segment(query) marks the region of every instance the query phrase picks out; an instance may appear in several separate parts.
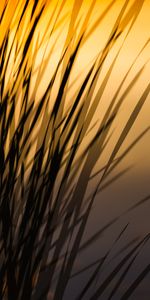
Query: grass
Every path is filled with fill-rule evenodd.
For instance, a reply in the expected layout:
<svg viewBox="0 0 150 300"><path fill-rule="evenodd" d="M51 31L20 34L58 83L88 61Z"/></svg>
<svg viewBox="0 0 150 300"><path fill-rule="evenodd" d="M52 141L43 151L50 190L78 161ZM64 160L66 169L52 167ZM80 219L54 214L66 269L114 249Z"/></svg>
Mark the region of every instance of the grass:
<svg viewBox="0 0 150 300"><path fill-rule="evenodd" d="M126 98L142 73L144 66L138 71L123 94L119 96L122 87L138 58L148 45L149 39L145 44L121 82L106 111L96 126L92 122L115 65L125 41L129 34L140 12L144 1L134 1L128 10L130 1L125 1L112 29L105 46L91 64L83 79L77 78L72 84L79 82L73 97L67 101L73 69L76 63L78 55L84 45L114 5L114 0L89 28L90 20L96 1L92 1L84 18L79 18L82 1L74 1L73 7L69 17L68 31L56 66L53 72L49 70L48 84L43 93L38 100L37 89L42 84L48 61L51 61L59 35L56 38L55 33L60 32L69 15L63 13L66 0L51 7L49 1L14 1L14 7L10 1L1 1L0 8L1 29L0 48L0 132L1 139L0 148L0 221L1 234L0 239L0 299L46 299L51 292L51 298L55 300L65 299L65 293L71 280L88 270L92 270L86 284L82 286L82 290L75 295L75 299L100 299L116 277L117 281L112 289L108 299L114 298L124 279L130 270L141 250L149 240L149 234L127 245L117 258L116 265L102 282L98 284L92 295L90 291L98 275L102 271L106 261L113 247L107 251L105 256L75 273L74 265L78 256L116 222L117 217L87 240L83 240L90 214L97 195L120 177L128 170L124 170L110 178L109 176L150 129L146 128L120 155L119 151L136 120L150 92L150 85L147 86L140 99L137 99L136 104L119 137L112 150L106 165L102 166L99 172L93 173L94 168L105 151L112 137L113 125ZM102 82L96 90L101 71L110 52L124 32L126 32L124 39ZM143 272L137 276L121 297L122 300L129 298L150 270L149 264ZM41 23L48 9L50 13L46 28L40 33ZM39 51L46 45L40 66L36 68L36 61ZM90 183L93 178L98 180L88 197L87 192ZM150 200L148 196L130 208L132 210ZM127 225L119 234L114 243L118 243L126 231ZM51 40L52 42L47 58L46 51ZM57 92L54 96L53 89L57 84Z"/></svg>

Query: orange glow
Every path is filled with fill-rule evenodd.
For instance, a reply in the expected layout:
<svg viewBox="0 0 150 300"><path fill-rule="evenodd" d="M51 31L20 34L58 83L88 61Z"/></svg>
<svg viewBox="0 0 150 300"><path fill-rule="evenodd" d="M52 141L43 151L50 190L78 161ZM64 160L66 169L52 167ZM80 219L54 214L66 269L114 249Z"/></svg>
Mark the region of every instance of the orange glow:
<svg viewBox="0 0 150 300"><path fill-rule="evenodd" d="M28 50L29 62L34 63L35 79L33 76L33 84L32 88L36 96L42 95L43 91L48 84L49 72L53 72L64 48L71 42L68 51L68 55L71 53L82 34L85 32L85 36L74 67L70 82L71 88L67 96L67 102L74 95L75 89L94 59L105 47L120 11L126 2L122 0L115 1L103 0L86 0L44 1L40 0L36 9L38 15L44 3L46 4L43 15L36 32L34 39L34 43L31 44ZM118 57L99 106L95 114L95 120L103 118L100 112L102 112L101 107L105 111L120 82L147 40L150 38L150 20L149 16L150 6L150 2L141 0L139 1L130 1L125 10L120 21L120 30L124 30L119 38L110 50L101 71L95 92L95 94L118 50L120 46L121 49ZM135 105L137 100L145 89L149 81L150 67L149 59L150 45L149 44L137 59L122 88L120 93L123 93L125 89L141 67L146 64L141 75L133 89L132 89L123 105L116 122L115 138L118 136ZM13 32L17 26L23 1L9 0L0 29L0 45L9 27ZM148 111L150 108L150 98L148 98L139 118L129 136L127 143L131 142L135 136L147 126L149 125L149 116ZM32 0L28 8L29 15L26 14L22 20L22 28L17 34L17 41L21 45L28 34L34 21L34 19L31 24L29 17L31 12ZM36 76L36 69L40 66L43 59L47 59L56 38L57 40L50 59L47 62L47 67L40 85L38 91L34 91L34 83ZM128 31L134 18L133 10L138 9L138 5L143 5L142 9L139 13L138 17L128 35ZM135 153L136 159L139 160L141 153L141 146ZM147 151L147 144L150 148L150 140L145 139L144 149ZM2 12L6 1L0 1L0 13ZM34 50L40 44L36 57L34 55ZM58 86L55 85L55 89L53 93L57 93ZM76 84L73 85L75 78L79 78ZM143 163L141 167L146 169L147 165ZM12 72L8 77L8 82L12 75ZM67 55L64 64L67 63ZM50 34L53 28L53 35Z"/></svg>

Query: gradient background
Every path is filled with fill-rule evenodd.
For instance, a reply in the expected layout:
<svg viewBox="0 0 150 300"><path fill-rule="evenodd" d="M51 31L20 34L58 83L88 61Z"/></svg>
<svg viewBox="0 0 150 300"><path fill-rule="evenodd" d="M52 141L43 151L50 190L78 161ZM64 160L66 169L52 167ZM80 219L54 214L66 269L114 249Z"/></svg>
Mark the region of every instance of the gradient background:
<svg viewBox="0 0 150 300"><path fill-rule="evenodd" d="M111 246L119 231L128 223L129 224L126 234L126 240L122 240L122 245L133 238L150 232L150 206L149 202L130 213L123 213L131 206L141 199L150 194L150 130L128 155L113 173L113 176L126 167L131 166L132 168L122 177L99 194L97 196L88 225L85 238L90 236L99 229L116 217L119 217L117 223L110 228L93 246L79 261L77 268L85 265L89 262L94 260L102 256L106 249ZM116 62L99 107L94 117L93 122L100 121L118 86L125 74L145 43L150 37L150 0L138 1L144 5L132 29L124 43ZM122 106L114 125L115 130L106 152L93 171L94 174L108 159L117 139L137 102L150 81L150 43L138 58L130 73L121 89L120 95L122 94L140 68L146 63L142 73L135 85L126 98ZM70 90L67 96L68 104L78 85L78 80L82 80L90 65L94 58L105 45L117 17L125 1L119 0L114 2L110 10L102 21L83 46L76 61L71 79L70 86L76 77L77 81ZM68 31L71 13L74 1L68 0L65 4L62 11L62 16L68 14L62 25L62 29L58 28L48 45L46 52L48 56L48 52L57 35L59 37L50 61L48 61L46 71L39 89L36 93L37 99L42 93L48 83L49 76L49 72L52 72L61 54ZM121 148L120 153L146 128L150 125L150 95L147 100L124 144ZM146 264L149 263L149 250L148 245L137 259L138 263L134 264L134 270L131 270L130 275L125 279L123 289L133 280L137 272L143 269ZM96 89L98 88L111 63L124 39L128 29L127 27L111 50L104 64ZM91 28L94 23L111 2L108 0L95 1L95 6L88 26ZM150 290L148 279L146 279L130 299L136 300L145 300L149 299ZM6 17L0 29L0 41L12 18L16 12L15 9L18 1L10 1L10 7L6 13ZM47 1L47 8L38 28L37 36L43 32L56 1ZM83 284L86 278L85 273L84 275L72 281L68 288L68 294L65 296L73 300L74 291ZM78 1L79 7L81 4L80 12L77 20L79 20L78 29L91 5L91 0ZM41 47L36 60L35 69L40 65L44 49L46 49ZM59 78L53 92L54 96L59 85ZM3 5L5 1L0 1L0 10ZM129 9L134 2L135 1L129 1ZM58 6L58 10L62 4L62 0ZM33 89L35 79L33 77ZM106 268L106 273L110 270ZM107 299L107 295L102 299ZM117 252L116 248L113 253ZM93 181L90 185L94 185Z"/></svg>
<svg viewBox="0 0 150 300"><path fill-rule="evenodd" d="M85 238L87 238L114 218L120 216L116 224L104 233L100 240L94 243L92 247L85 253L81 254L78 267L86 266L86 264L101 257L105 252L111 246L117 235L128 222L130 224L122 241L122 245L137 237L150 232L150 204L149 202L138 208L134 211L121 216L129 207L150 193L150 131L145 136L128 155L113 174L117 173L125 167L132 166L132 168L120 179L98 195L88 225ZM146 41L150 38L150 1L144 1L143 7L132 29L124 43L123 47L117 60L108 84L103 95L101 105L95 116L95 120L100 119L103 113L102 109L105 110L123 77ZM101 165L107 160L114 144L137 101L150 81L150 65L149 61L150 55L150 45L146 48L137 60L121 90L122 94L126 87L143 64L147 62L142 74L124 102L122 108L114 125L115 130L113 138L105 154L100 163L93 172L98 170ZM103 47L111 31L111 29L121 8L125 1L116 1L104 19L83 47L80 53L74 69L75 78L81 72L83 72L88 64ZM149 96L139 116L120 151L123 151L134 139L139 134L148 126L150 126L150 96ZM149 253L150 247L147 246L138 258L131 271L124 281L123 290L127 289L126 288L149 261ZM147 277L132 296L131 300L145 300L149 299L150 290L149 285L149 278ZM85 273L74 280L70 285L66 299L73 299L76 289L83 285L89 275ZM101 81L109 66L118 48L121 44L125 35L125 31L108 55L101 74L99 82ZM110 1L97 1L93 13L91 20L91 24L98 18L101 13L110 3ZM85 0L81 9L81 15L85 13L89 8L91 1ZM68 8L72 7L74 1L68 1ZM107 293L103 294L102 299L107 299ZM106 269L106 274L109 273L109 265ZM114 297L117 300L121 299L118 292L118 297ZM116 253L118 249L116 247L112 252Z"/></svg>

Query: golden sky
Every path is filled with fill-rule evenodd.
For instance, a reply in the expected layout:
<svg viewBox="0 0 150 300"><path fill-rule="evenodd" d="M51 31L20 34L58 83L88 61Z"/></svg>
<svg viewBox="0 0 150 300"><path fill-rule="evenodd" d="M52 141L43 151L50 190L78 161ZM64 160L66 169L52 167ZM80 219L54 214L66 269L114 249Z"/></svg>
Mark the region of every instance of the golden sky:
<svg viewBox="0 0 150 300"><path fill-rule="evenodd" d="M28 59L27 67L33 66L32 84L30 93L36 103L43 94L50 80L64 49L68 47L66 56L60 72L55 81L51 95L50 107L58 92L59 84L69 56L73 51L84 31L85 34L71 74L65 100L65 108L69 107L75 98L76 93L95 59L99 57L108 42L113 30L118 38L112 43L101 69L91 103L99 90L104 85L103 81L113 62L115 60L110 76L99 102L90 126L96 125L85 138L85 143L87 143L98 127L119 86L130 68L130 70L115 100L117 104L138 73L139 74L131 90L126 94L113 125L112 136L102 156L92 171L92 175L107 163L118 139L137 103L150 82L150 0L44 0L39 0L36 10L37 16L45 3L46 5L27 53ZM139 234L149 231L149 210L139 210L134 219L129 213L125 220L123 212L134 203L136 199L141 199L149 193L150 157L150 94L148 94L146 101L139 115L119 151L117 157L147 128L147 132L142 139L125 158L113 174L114 175L128 167L132 167L131 170L113 184L101 192L101 203L98 196L98 205L93 206L91 222L88 233L98 227L105 224L114 217L121 215L121 226L132 220L132 230ZM0 24L0 48L6 34L10 29L9 46L11 54L8 66L5 88L13 84L19 61L22 51L15 60L14 58L16 54L15 49L22 49L35 19L30 21L30 17L34 0L29 1L28 9L21 22L20 28L15 36L16 30L25 0L0 0L0 17L7 3L2 22ZM38 72L45 62L45 70L37 89L35 84ZM19 84L22 83L23 70L20 74L19 83L15 88L20 98L22 92ZM18 101L15 118L17 122L20 111L20 102ZM89 184L89 191L97 179L97 178ZM111 237L105 238L105 242L110 241L113 236L111 231ZM116 27L116 19L119 24L119 28ZM125 8L120 18L120 12ZM14 35L16 40L13 45Z"/></svg>
<svg viewBox="0 0 150 300"><path fill-rule="evenodd" d="M123 32L110 50L103 65L96 88L95 94L105 75L120 47L121 49L102 97L101 102L95 114L95 120L100 120L123 78L146 42L150 37L150 19L149 15L150 9L150 0L129 1L119 0L114 1L106 0L76 0L74 1L70 0L58 1L54 0L48 1L40 0L37 9L37 15L43 4L46 3L45 9L37 30L37 34L34 39L36 45L37 38L42 39L44 34L44 42L38 52L35 65L35 70L41 63L44 51L46 59L56 38L58 38L50 58L47 62L46 70L43 76L42 84L40 84L37 97L41 94L48 83L49 73L53 72L62 52L64 46L71 38L75 44L81 34L86 28L86 33L84 41L78 55L71 77L70 84L72 87L68 93L67 101L69 102L77 87L83 79L93 60L105 46L121 10L126 4L126 8L120 21L120 28ZM115 129L115 134L110 147L111 152L113 145L130 115L139 98L149 83L150 65L149 61L150 55L150 43L149 42L135 62L122 87L119 95L121 95L139 70L145 63L145 66L139 78L134 86L127 96L124 102L114 125ZM16 27L24 1L14 0L9 0L0 29L0 44L9 27L12 33ZM149 97L133 127L125 145L129 144L137 135L149 125L149 119L150 97ZM150 150L149 132L134 152L134 157L129 158L136 163L142 160L139 171L148 172L150 166L144 158ZM29 20L30 16L26 14L24 21L23 19L22 29L17 35L18 42L22 43L22 36L28 33L31 25ZM128 31L139 7L139 12L134 24L128 34ZM0 11L1 13L7 1L3 0L0 3ZM55 29L54 34L48 39L53 25ZM28 13L31 10L33 1L29 2ZM54 93L55 94L59 85L56 82ZM76 83L72 86L75 78L77 78ZM34 89L34 77L33 79L33 91ZM11 77L11 67L9 74ZM87 23L87 14L89 18ZM30 54L33 52L31 48Z"/></svg>

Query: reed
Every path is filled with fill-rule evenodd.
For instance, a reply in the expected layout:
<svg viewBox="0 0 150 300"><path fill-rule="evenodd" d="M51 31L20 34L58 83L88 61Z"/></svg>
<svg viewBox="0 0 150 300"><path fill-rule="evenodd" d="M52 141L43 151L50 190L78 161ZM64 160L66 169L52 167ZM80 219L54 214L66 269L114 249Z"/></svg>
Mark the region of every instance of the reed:
<svg viewBox="0 0 150 300"><path fill-rule="evenodd" d="M101 106L102 116L101 121L93 125L93 119L98 107L124 43L120 47L100 85L96 89L102 69L111 50L126 30L125 40L133 27L142 7L144 1L134 1L129 10L129 1L125 1L112 29L105 46L91 63L83 79L79 76L72 81L73 72L78 56L84 45L110 11L115 2L111 2L90 28L90 20L96 1L92 0L84 17L80 18L80 8L83 1L75 0L73 4L72 11L68 14L64 13L65 1L58 2L52 6L49 1L13 1L9 0L0 2L0 158L0 269L0 298L12 300L43 299L66 299L65 295L69 282L86 271L90 271L88 280L76 294L74 299L102 299L104 291L109 287L113 280L117 278L116 284L112 289L108 299L114 298L124 279L142 249L149 240L149 234L132 242L118 254L115 267L110 268L110 273L96 286L95 291L91 293L93 285L97 280L98 273L102 272L111 249L107 251L105 256L76 272L74 267L77 257L97 240L110 227L116 222L117 218L101 229L86 241L84 235L92 208L100 192L122 176L127 170L122 171L114 176L113 172L126 156L137 144L150 129L146 128L124 151L121 155L119 151L136 120L150 92L149 84L140 99L137 100L134 108L113 148L106 164L101 166L100 171L93 174L94 168L106 150L108 144L112 137L113 125L126 98L142 73L144 65L134 77L122 95L119 96L122 87L138 58L147 46L149 41L145 44L121 82L104 114ZM39 86L44 84L44 76L48 63L52 58L63 27L66 21L69 24L67 34L55 67L48 71L48 83L41 95L37 93ZM122 295L121 300L128 299L150 270L149 264ZM127 225L118 235L114 244L118 243L126 231ZM148 196L130 208L131 210L149 200ZM44 29L40 30L47 11L50 12ZM41 50L42 56L40 66L35 63ZM87 191L93 178L95 182L87 197ZM75 94L68 100L68 96L73 85Z"/></svg>

